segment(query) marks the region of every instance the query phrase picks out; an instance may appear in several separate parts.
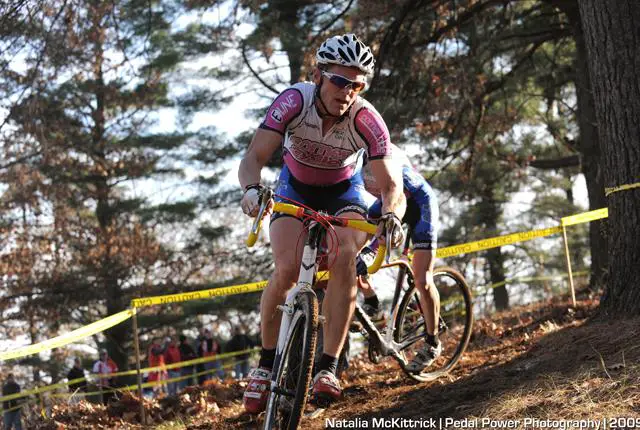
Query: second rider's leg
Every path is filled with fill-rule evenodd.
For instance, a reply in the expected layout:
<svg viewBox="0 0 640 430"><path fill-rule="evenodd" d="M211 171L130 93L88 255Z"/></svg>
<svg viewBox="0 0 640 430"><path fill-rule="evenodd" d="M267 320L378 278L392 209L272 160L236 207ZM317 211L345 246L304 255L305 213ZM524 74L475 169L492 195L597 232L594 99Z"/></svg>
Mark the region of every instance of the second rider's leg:
<svg viewBox="0 0 640 430"><path fill-rule="evenodd" d="M416 355L407 366L407 370L418 373L422 371L428 366L432 364L441 354L442 350L442 346L438 338L438 325L440 310L440 299L439 294L433 280L433 250L419 249L414 251L413 262L413 269L415 277L415 282L419 297L420 305L426 325L427 333L423 348L417 351Z"/></svg>
<svg viewBox="0 0 640 430"><path fill-rule="evenodd" d="M435 250L437 246L437 230L439 215L437 199L433 191L427 182L421 176L417 176L413 170L405 170L408 186L411 197L408 201L408 207L412 206L414 213L409 222L412 228L412 239L414 247L414 252L412 265L421 308L426 325L427 333L424 345L408 365L407 370L414 372L420 372L430 365L441 355L442 347L438 338L438 325L440 309L440 298L433 277Z"/></svg>
<svg viewBox="0 0 640 430"><path fill-rule="evenodd" d="M381 307L380 301L374 289L368 276L363 275L358 277L358 287L363 294L364 299L362 307L364 311L370 318L372 322L377 323L384 320L384 313Z"/></svg>
<svg viewBox="0 0 640 430"><path fill-rule="evenodd" d="M434 260L432 250L419 249L414 251L412 266L414 272L416 289L418 290L420 303L427 328L427 333L433 336L437 336L438 332L438 324L440 309L440 299L439 294L433 280Z"/></svg>

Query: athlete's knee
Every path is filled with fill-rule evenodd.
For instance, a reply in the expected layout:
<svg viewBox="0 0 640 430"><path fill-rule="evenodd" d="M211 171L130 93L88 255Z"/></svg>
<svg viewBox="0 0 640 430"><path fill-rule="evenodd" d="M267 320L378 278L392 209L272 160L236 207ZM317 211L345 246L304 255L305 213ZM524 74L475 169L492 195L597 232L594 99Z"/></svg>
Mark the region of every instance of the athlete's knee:
<svg viewBox="0 0 640 430"><path fill-rule="evenodd" d="M281 292L285 292L289 290L295 282L296 280L298 269L294 264L281 264L276 266L272 275L272 281L270 285L270 288L277 290Z"/></svg>
<svg viewBox="0 0 640 430"><path fill-rule="evenodd" d="M334 271L339 270L343 270L348 271L353 274L355 280L356 274L356 261L357 251L341 247L338 252L329 257L332 262L330 270Z"/></svg>
<svg viewBox="0 0 640 430"><path fill-rule="evenodd" d="M367 234L362 232L356 231L351 231L347 232L343 232L343 234L339 236L339 245L338 256L344 256L345 259L351 259L355 265L355 260L360 251L363 247L366 242L367 238Z"/></svg>

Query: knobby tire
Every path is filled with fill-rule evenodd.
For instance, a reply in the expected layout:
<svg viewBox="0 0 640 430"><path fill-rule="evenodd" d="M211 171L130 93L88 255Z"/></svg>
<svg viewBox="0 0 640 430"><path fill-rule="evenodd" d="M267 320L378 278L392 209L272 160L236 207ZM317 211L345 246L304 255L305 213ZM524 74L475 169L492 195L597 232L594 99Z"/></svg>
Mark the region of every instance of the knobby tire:
<svg viewBox="0 0 640 430"><path fill-rule="evenodd" d="M267 427L269 419L265 419L265 429L277 428L283 430L294 430L298 428L307 401L308 389L310 383L317 339L318 311L318 304L315 294L310 291L301 291L296 297L296 303L292 324L293 328L287 341L277 374L278 386L289 391L295 391L295 395L291 404L291 409L286 416L280 406L280 399L284 396L271 393L274 397L274 402L270 402L266 413L271 414L271 421L276 425Z"/></svg>

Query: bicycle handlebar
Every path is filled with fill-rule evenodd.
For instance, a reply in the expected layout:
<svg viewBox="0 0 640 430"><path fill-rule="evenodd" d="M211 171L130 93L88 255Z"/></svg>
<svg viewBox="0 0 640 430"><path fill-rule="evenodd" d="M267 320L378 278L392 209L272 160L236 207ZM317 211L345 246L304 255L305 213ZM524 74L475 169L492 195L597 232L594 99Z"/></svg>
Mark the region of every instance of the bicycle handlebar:
<svg viewBox="0 0 640 430"><path fill-rule="evenodd" d="M255 219L246 241L246 246L252 247L256 242L262 223L265 212L272 199L272 190L267 190L263 195L258 214ZM339 225L343 227L348 227L371 234L375 234L377 230L377 226L365 220L360 220L348 219L330 216L332 220L340 221ZM308 210L308 209L291 204L278 202L273 202L273 212L278 212L287 214L301 219ZM373 263L367 270L369 274L376 273L382 265L388 253L385 245L380 245Z"/></svg>

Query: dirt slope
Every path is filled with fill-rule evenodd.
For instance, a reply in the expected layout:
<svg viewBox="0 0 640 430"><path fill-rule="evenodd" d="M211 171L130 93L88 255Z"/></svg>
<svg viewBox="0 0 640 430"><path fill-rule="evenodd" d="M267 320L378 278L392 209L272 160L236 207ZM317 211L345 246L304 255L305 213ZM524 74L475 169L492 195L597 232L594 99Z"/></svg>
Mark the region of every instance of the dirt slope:
<svg viewBox="0 0 640 430"><path fill-rule="evenodd" d="M393 360L374 365L360 357L355 358L343 381L346 396L318 418L305 420L301 426L306 430L326 428L326 419L349 420L351 424L364 422L372 428L374 418L405 418L410 419L449 418L448 428L460 428L476 419L499 420L532 418L561 420L600 419L619 416L639 418L635 428L640 428L640 318L616 321L601 321L593 317L598 303L585 298L574 308L564 301L554 301L517 309L485 319L476 321L470 347L458 366L448 377L425 383L416 383L406 377ZM188 399L155 406L156 429L257 429L261 420L243 413L241 399L244 383L229 383L192 391ZM62 429L67 428L138 428L135 406L111 412L97 427L95 418L89 427L81 423L106 413L99 408L91 412L62 408L57 418L38 421L38 428ZM486 423L485 428L492 428L493 423ZM165 413L169 406L173 412Z"/></svg>

